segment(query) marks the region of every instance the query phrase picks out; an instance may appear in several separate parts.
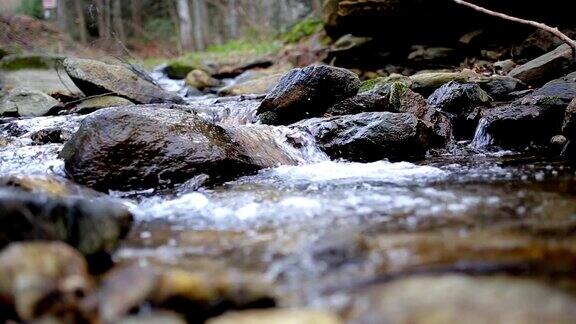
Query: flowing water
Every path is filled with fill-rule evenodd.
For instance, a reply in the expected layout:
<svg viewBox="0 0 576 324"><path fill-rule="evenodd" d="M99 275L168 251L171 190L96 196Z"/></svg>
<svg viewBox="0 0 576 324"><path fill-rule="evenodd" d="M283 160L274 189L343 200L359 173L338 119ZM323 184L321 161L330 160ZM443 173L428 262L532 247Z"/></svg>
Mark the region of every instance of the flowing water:
<svg viewBox="0 0 576 324"><path fill-rule="evenodd" d="M284 128L274 128L262 133L249 132L254 115L254 104L242 103L237 111L211 112L204 108L204 118L237 125L240 132L246 132L246 143L256 134L261 137L253 140L282 149L293 165L279 165L213 188L184 185L169 193L151 191L110 193L124 199L136 215L137 225L116 256L117 261L133 261L174 265L195 271L227 275L243 281L269 285L281 304L326 306L343 312L354 296L366 288L403 277L422 274L460 273L479 276L494 275L520 276L550 283L568 282L571 288L575 272L576 256L575 240L572 236L576 228L575 169L564 162L516 154L512 152L484 153L468 149L466 142L449 154L433 156L418 162L389 162L357 163L329 160L307 135ZM83 116L62 116L4 121L0 128L0 174L54 173L62 176L62 163L56 156L61 144L32 145L29 136L34 131L55 126L76 130ZM214 97L194 101L190 109L198 112L204 102L214 103ZM482 134L477 134L474 146L479 147L487 141Z"/></svg>

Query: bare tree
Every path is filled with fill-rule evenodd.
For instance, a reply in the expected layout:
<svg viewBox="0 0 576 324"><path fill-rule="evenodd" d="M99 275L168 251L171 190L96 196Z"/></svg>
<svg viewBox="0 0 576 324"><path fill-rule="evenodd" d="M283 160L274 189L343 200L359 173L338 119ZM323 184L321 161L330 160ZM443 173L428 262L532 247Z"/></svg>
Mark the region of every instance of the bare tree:
<svg viewBox="0 0 576 324"><path fill-rule="evenodd" d="M115 35L118 39L120 41L124 43L126 42L126 38L122 14L122 7L121 0L113 0L112 15L112 20L114 25L114 29Z"/></svg>
<svg viewBox="0 0 576 324"><path fill-rule="evenodd" d="M74 7L75 13L77 20L78 28L79 32L79 36L81 43L86 44L88 40L88 38L86 22L84 11L84 4L83 0L74 0Z"/></svg>
<svg viewBox="0 0 576 324"><path fill-rule="evenodd" d="M183 51L188 51L193 50L192 25L188 0L177 0L177 9L180 22L179 28L180 34L180 40Z"/></svg>

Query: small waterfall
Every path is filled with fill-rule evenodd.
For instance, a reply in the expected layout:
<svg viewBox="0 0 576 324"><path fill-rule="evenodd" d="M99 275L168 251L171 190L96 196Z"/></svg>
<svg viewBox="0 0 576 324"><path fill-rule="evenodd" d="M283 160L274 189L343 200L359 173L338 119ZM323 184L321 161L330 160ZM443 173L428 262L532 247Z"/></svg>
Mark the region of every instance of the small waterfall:
<svg viewBox="0 0 576 324"><path fill-rule="evenodd" d="M480 119L478 126L475 132L474 138L470 146L477 149L484 149L493 144L494 140L492 136L488 131L489 121L485 117Z"/></svg>
<svg viewBox="0 0 576 324"><path fill-rule="evenodd" d="M186 106L181 106L186 110L196 114L203 119L213 123L217 123L235 125L243 125L255 123L257 119L256 115L260 102L259 100L245 99L237 97L232 97L230 98L199 98L189 102Z"/></svg>
<svg viewBox="0 0 576 324"><path fill-rule="evenodd" d="M243 154L249 157L257 164L266 167L275 167L281 165L293 165L313 163L329 160L328 156L316 146L315 140L311 135L301 131L282 126L256 125L242 125L238 126L226 125L228 132L243 150Z"/></svg>

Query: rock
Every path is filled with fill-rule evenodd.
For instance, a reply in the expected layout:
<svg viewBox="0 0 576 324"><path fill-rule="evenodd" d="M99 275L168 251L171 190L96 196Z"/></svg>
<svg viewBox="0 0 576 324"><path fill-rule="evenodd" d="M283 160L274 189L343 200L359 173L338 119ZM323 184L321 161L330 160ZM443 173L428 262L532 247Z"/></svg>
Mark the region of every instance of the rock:
<svg viewBox="0 0 576 324"><path fill-rule="evenodd" d="M270 323L279 324L337 324L344 323L334 314L323 311L300 309L280 309L276 310L253 310L234 313L229 313L217 318L211 319L206 324L266 324Z"/></svg>
<svg viewBox="0 0 576 324"><path fill-rule="evenodd" d="M505 74L507 74L511 71L516 67L516 63L511 59L506 59L508 60L499 61L494 63L494 66L498 72Z"/></svg>
<svg viewBox="0 0 576 324"><path fill-rule="evenodd" d="M494 75L485 80L478 83L482 89L488 93L493 99L498 100L507 100L513 97L512 93L526 88L526 85L519 80L515 79L511 77L505 76Z"/></svg>
<svg viewBox="0 0 576 324"><path fill-rule="evenodd" d="M225 95L232 95L234 96L250 94L265 94L271 91L277 84L283 74L274 74L270 75L261 77L225 87L220 90L218 94Z"/></svg>
<svg viewBox="0 0 576 324"><path fill-rule="evenodd" d="M565 43L554 50L535 59L527 63L517 67L510 72L508 76L518 79L530 85L541 85L547 81L558 77L566 73L568 69L574 66L574 58L571 47Z"/></svg>
<svg viewBox="0 0 576 324"><path fill-rule="evenodd" d="M9 92L7 95L0 99L0 116L10 116L33 117L42 116L47 114L54 108L60 105L60 102L44 93L39 91L27 89L17 89Z"/></svg>
<svg viewBox="0 0 576 324"><path fill-rule="evenodd" d="M116 96L108 95L88 99L83 101L72 110L72 113L83 114L88 114L103 108L115 107L129 105L134 104L130 100Z"/></svg>
<svg viewBox="0 0 576 324"><path fill-rule="evenodd" d="M554 105L565 109L569 103L576 97L576 71L561 78L549 82L540 88L536 90L522 99L522 102L529 103L544 101L546 105Z"/></svg>
<svg viewBox="0 0 576 324"><path fill-rule="evenodd" d="M277 125L281 124L286 125L303 119L322 115L332 105L342 100L356 95L361 84L358 76L348 70L322 65L313 65L305 68L292 70L282 77L277 85L266 97L258 109L258 114L267 113L266 123Z"/></svg>
<svg viewBox="0 0 576 324"><path fill-rule="evenodd" d="M0 70L8 70L10 71L26 69L45 69L56 68L59 63L64 59L64 57L55 55L33 54L11 54L13 55L8 55L0 59Z"/></svg>
<svg viewBox="0 0 576 324"><path fill-rule="evenodd" d="M63 243L35 242L37 243L19 243L10 245L0 253L0 319L7 320L5 311L1 311L3 307L14 310L18 318L11 318L15 320L30 321L43 315L52 314L60 316L69 315L77 315L80 298L92 290L92 283L88 274L87 264L82 255Z"/></svg>
<svg viewBox="0 0 576 324"><path fill-rule="evenodd" d="M213 77L218 79L233 78L238 76L247 71L258 69L266 69L272 67L275 62L271 60L266 58L258 58L251 61L238 63L227 64L221 65L213 75Z"/></svg>
<svg viewBox="0 0 576 324"><path fill-rule="evenodd" d="M132 106L104 109L90 115L84 120L79 130L64 147L60 157L64 158L66 171L77 182L98 190L119 189L125 190L178 184L201 174L209 174L212 182L226 181L239 175L251 172L261 168L243 155L224 128L204 121L192 114L152 105L150 106Z"/></svg>
<svg viewBox="0 0 576 324"><path fill-rule="evenodd" d="M563 133L567 142L563 154L572 159L576 156L576 147L574 143L576 143L576 98L574 98L567 108L565 112L562 128L562 135Z"/></svg>
<svg viewBox="0 0 576 324"><path fill-rule="evenodd" d="M420 73L410 76L411 83L410 88L414 91L426 96L428 95L445 84L454 81L464 83L473 82L477 82L486 78L470 70L464 70L460 72L433 71Z"/></svg>
<svg viewBox="0 0 576 324"><path fill-rule="evenodd" d="M146 315L137 315L125 317L117 321L116 323L121 324L186 324L186 321L176 314L168 312L156 312Z"/></svg>
<svg viewBox="0 0 576 324"><path fill-rule="evenodd" d="M88 96L92 96L113 93L119 96L124 97L138 103L160 103L164 102L173 103L182 103L184 100L175 94L169 93L163 90L159 87L142 78L131 70L123 66L107 64L99 61L83 59L68 58L63 61L64 68L70 77L82 92Z"/></svg>
<svg viewBox="0 0 576 324"><path fill-rule="evenodd" d="M452 136L452 128L449 120L441 113L434 108L429 106L424 98L420 95L408 89L407 85L401 82L397 81L392 83L385 83L374 87L372 90L363 92L354 97L346 99L328 109L327 114L335 116L351 114L355 114L363 112L384 111L406 113L410 113L422 120L430 124L435 130L437 137L437 142L442 144L448 142Z"/></svg>
<svg viewBox="0 0 576 324"><path fill-rule="evenodd" d="M315 118L302 121L291 126L307 131L315 137L319 147L323 150L333 159L342 158L347 160L364 162L381 160L386 158L394 160L415 159L423 157L433 138L433 131L429 125L412 114L408 113L369 112L352 115L326 118Z"/></svg>
<svg viewBox="0 0 576 324"><path fill-rule="evenodd" d="M94 267L105 266L111 252L115 250L120 240L126 235L132 224L132 215L124 206L105 198L91 200L76 198L59 198L27 193L19 190L11 189L0 189L0 248L12 242L31 240L43 240L62 241L71 245L88 257Z"/></svg>
<svg viewBox="0 0 576 324"><path fill-rule="evenodd" d="M416 277L400 280L372 289L364 296L357 296L350 310L350 321L356 323L412 323L416 324L433 323L560 323L570 323L576 315L576 301L572 295L539 282L505 277L491 277L481 278L453 275L436 277ZM485 314L490 314L489 318Z"/></svg>
<svg viewBox="0 0 576 324"><path fill-rule="evenodd" d="M51 143L63 143L67 141L72 137L72 133L68 131L61 128L48 128L32 133L30 137L35 145L43 145Z"/></svg>
<svg viewBox="0 0 576 324"><path fill-rule="evenodd" d="M488 94L477 84L471 83L461 83L453 81L444 85L438 89L429 97L427 101L430 106L443 112L449 117L454 128L454 135L458 138L472 138L480 116L480 107L484 107L489 106L492 100Z"/></svg>
<svg viewBox="0 0 576 324"><path fill-rule="evenodd" d="M202 70L196 69L188 73L186 77L185 81L187 85L197 89L202 90L213 87L217 87L219 84L218 80L213 78L206 72Z"/></svg>
<svg viewBox="0 0 576 324"><path fill-rule="evenodd" d="M76 197L81 198L94 198L103 197L103 194L81 186L62 178L53 176L16 175L0 177L0 188L17 188L26 192L37 195L41 195L58 198Z"/></svg>

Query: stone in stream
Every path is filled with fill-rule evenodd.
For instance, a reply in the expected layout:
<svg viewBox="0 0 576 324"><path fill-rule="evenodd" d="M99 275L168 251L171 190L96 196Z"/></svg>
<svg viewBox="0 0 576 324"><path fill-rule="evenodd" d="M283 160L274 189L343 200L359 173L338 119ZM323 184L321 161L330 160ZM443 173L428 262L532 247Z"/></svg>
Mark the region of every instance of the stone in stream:
<svg viewBox="0 0 576 324"><path fill-rule="evenodd" d="M60 105L59 101L40 91L29 89L16 89L8 92L7 94L0 98L0 116L10 116L35 117L47 115L52 109Z"/></svg>
<svg viewBox="0 0 576 324"><path fill-rule="evenodd" d="M79 114L88 114L103 108L115 107L120 106L131 105L134 103L127 99L116 96L108 95L99 97L91 98L84 100L74 108L71 112Z"/></svg>
<svg viewBox="0 0 576 324"><path fill-rule="evenodd" d="M213 78L206 72L202 70L196 69L190 72L186 77L185 81L186 85L187 85L202 91L207 88L217 87L220 83L219 81Z"/></svg>
<svg viewBox="0 0 576 324"><path fill-rule="evenodd" d="M575 64L571 46L564 44L552 51L514 69L508 74L509 76L520 80L530 85L540 85L551 79L556 78L566 73Z"/></svg>
<svg viewBox="0 0 576 324"><path fill-rule="evenodd" d="M206 324L267 324L271 323L278 324L339 324L343 323L336 314L325 311L306 309L279 309L275 310L253 310L229 313L219 317L208 320Z"/></svg>
<svg viewBox="0 0 576 324"><path fill-rule="evenodd" d="M250 94L265 94L272 90L276 85L280 79L284 74L272 74L258 77L222 88L219 92L220 95L232 95L234 96Z"/></svg>
<svg viewBox="0 0 576 324"><path fill-rule="evenodd" d="M27 322L45 315L53 315L63 318L78 318L80 299L92 290L92 281L89 276L87 264L82 255L64 243L52 242L30 242L26 243L16 243L9 246L0 253L0 320L4 322L10 320Z"/></svg>
<svg viewBox="0 0 576 324"><path fill-rule="evenodd" d="M576 73L572 73L562 78L551 81L530 94L510 104L490 109L484 111L472 145L477 148L496 146L506 148L524 148L533 144L548 144L552 137L561 133L561 129L567 105L576 97Z"/></svg>
<svg viewBox="0 0 576 324"><path fill-rule="evenodd" d="M33 133L29 136L35 145L43 145L51 143L63 143L67 141L72 137L72 133L68 131L61 128L48 128Z"/></svg>
<svg viewBox="0 0 576 324"><path fill-rule="evenodd" d="M400 280L374 287L356 295L348 311L350 321L354 323L412 323L416 324L437 323L524 323L528 324L547 323L572 323L576 315L576 300L571 294L538 282L507 277L481 278L454 275L414 277Z"/></svg>
<svg viewBox="0 0 576 324"><path fill-rule="evenodd" d="M357 94L361 84L358 76L349 70L323 65L314 65L303 68L292 70L282 77L276 86L266 97L258 109L258 113L263 123L275 125L286 125L303 119L322 116L329 107L340 101L353 96Z"/></svg>
<svg viewBox="0 0 576 324"><path fill-rule="evenodd" d="M310 119L291 125L291 127L307 131L315 137L318 145L323 150L332 158L342 158L347 160L364 162L381 160L386 158L394 160L411 159L417 159L423 157L433 141L433 130L430 125L410 113L368 112L352 115L348 115L326 118L318 118Z"/></svg>
<svg viewBox="0 0 576 324"><path fill-rule="evenodd" d="M355 114L365 112L385 111L403 113L410 113L428 123L434 129L436 136L435 141L440 144L448 143L452 136L452 127L450 122L444 114L427 104L425 99L420 95L407 88L406 84L399 81L390 83L386 83L376 86L372 89L361 93L351 98L346 99L329 108L326 114L334 116Z"/></svg>
<svg viewBox="0 0 576 324"><path fill-rule="evenodd" d="M205 174L210 175L210 183L220 183L263 168L272 167L282 163L295 164L299 162L291 157L289 152L274 141L273 127L265 126L239 130L231 126L217 125L204 120L193 114L156 105L132 106L104 109L90 115L84 120L79 130L64 147L61 156L64 160L67 173L77 182L102 191L113 189L127 190L160 186L170 186L184 182L198 175Z"/></svg>
<svg viewBox="0 0 576 324"><path fill-rule="evenodd" d="M90 96L108 94L114 94L128 99L137 103L183 103L183 99L177 95L165 91L158 86L145 79L132 70L124 66L108 64L99 61L84 59L68 58L63 61L63 67L72 80L85 95Z"/></svg>
<svg viewBox="0 0 576 324"><path fill-rule="evenodd" d="M454 134L456 138L472 138L478 122L480 118L481 107L489 106L492 100L488 94L477 84L471 83L467 83L449 82L438 89L429 97L427 101L429 105L445 113L451 120L454 130Z"/></svg>
<svg viewBox="0 0 576 324"><path fill-rule="evenodd" d="M0 189L0 248L16 241L40 240L63 241L73 246L89 258L91 265L94 269L107 268L110 255L117 247L120 240L126 236L132 224L132 216L126 207L107 198L87 199L72 197L60 197L41 194L33 194L12 188Z"/></svg>

